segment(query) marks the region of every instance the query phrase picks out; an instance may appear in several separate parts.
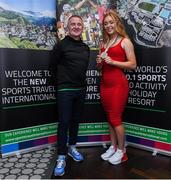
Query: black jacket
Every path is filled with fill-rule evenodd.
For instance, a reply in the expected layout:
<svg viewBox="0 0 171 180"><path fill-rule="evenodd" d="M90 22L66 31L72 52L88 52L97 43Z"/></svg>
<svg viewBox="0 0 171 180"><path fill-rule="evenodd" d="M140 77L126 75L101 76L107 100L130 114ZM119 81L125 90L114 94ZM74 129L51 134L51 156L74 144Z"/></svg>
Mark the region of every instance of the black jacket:
<svg viewBox="0 0 171 180"><path fill-rule="evenodd" d="M86 83L86 71L88 66L90 53L90 50L88 46L80 40L76 40L70 37L71 36L66 36L65 38L56 44L53 50L53 56L54 58L53 69L55 66L57 71L56 76L58 89L67 88L78 88L85 87Z"/></svg>

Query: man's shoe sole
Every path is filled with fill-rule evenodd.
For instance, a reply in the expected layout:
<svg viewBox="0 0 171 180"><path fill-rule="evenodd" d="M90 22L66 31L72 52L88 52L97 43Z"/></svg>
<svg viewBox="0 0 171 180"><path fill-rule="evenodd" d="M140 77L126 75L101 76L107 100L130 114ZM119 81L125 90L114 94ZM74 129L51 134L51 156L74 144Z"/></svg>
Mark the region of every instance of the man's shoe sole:
<svg viewBox="0 0 171 180"><path fill-rule="evenodd" d="M54 176L62 176L66 173L64 171L62 174L58 174L54 173Z"/></svg>
<svg viewBox="0 0 171 180"><path fill-rule="evenodd" d="M73 158L74 161L79 162L84 161L82 160L78 160L73 157L72 154L68 153L69 156Z"/></svg>

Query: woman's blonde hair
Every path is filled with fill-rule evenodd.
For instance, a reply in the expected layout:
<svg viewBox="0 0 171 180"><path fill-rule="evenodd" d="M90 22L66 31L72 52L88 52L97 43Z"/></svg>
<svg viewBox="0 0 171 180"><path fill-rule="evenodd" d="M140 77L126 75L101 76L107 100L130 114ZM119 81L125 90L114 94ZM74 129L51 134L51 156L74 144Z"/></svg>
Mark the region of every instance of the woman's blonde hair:
<svg viewBox="0 0 171 180"><path fill-rule="evenodd" d="M103 41L106 42L109 40L109 36L106 32L104 28L104 21L107 16L110 16L116 23L116 32L120 35L124 37L127 37L128 39L128 36L125 30L124 24L123 23L117 12L113 10L106 10L108 11L104 14L103 23L102 31L103 37Z"/></svg>

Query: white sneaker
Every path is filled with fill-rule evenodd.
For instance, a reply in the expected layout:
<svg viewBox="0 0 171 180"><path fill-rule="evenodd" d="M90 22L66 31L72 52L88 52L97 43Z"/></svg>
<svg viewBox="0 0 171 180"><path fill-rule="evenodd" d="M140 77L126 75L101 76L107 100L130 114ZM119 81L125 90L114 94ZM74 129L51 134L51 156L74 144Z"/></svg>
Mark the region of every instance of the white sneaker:
<svg viewBox="0 0 171 180"><path fill-rule="evenodd" d="M109 159L113 154L114 156L115 151L114 147L115 146L111 145L106 152L101 155L101 158L104 160L109 160Z"/></svg>
<svg viewBox="0 0 171 180"><path fill-rule="evenodd" d="M115 165L120 164L120 163L125 161L128 160L127 154L126 153L126 149L123 151L119 149L117 149L114 155L109 158L109 161L110 163Z"/></svg>

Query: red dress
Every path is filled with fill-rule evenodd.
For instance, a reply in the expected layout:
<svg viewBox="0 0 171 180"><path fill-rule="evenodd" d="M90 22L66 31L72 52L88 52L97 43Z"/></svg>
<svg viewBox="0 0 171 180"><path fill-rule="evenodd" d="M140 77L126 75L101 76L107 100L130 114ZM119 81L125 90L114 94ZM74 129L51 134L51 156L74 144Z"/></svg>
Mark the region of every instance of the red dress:
<svg viewBox="0 0 171 180"><path fill-rule="evenodd" d="M110 124L114 127L118 126L122 124L122 114L124 110L127 101L129 88L128 87L128 81L122 69L119 68L108 64L103 61L102 71L102 75L101 79L100 88L101 101L104 109L107 115L107 118ZM122 62L126 61L126 55L124 50L121 46L122 39L118 44L114 46L109 48L107 52L109 57L115 61L119 61ZM101 50L102 52L106 49L102 48Z"/></svg>

